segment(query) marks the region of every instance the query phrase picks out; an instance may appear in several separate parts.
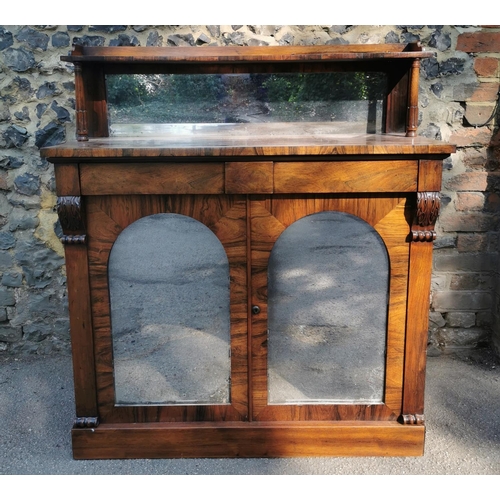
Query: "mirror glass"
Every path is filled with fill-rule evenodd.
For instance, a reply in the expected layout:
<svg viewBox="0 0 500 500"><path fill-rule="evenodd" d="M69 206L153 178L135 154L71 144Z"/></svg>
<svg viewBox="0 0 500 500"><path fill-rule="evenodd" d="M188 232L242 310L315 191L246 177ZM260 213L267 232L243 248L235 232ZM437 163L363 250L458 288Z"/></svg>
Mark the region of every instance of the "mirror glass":
<svg viewBox="0 0 500 500"><path fill-rule="evenodd" d="M189 130L171 126L175 124L259 124L307 122L329 124L331 130L347 133L380 133L383 128L383 106L387 93L387 76L382 72L326 72L325 73L215 74L155 74L107 75L106 79L110 130L110 135L133 135L163 133L173 133L178 130Z"/></svg>
<svg viewBox="0 0 500 500"><path fill-rule="evenodd" d="M194 219L183 215L163 213L142 218L127 227L118 237L111 251L108 268L109 280L116 403L124 405L212 404L227 404L230 400L230 331L229 308L229 264L223 246L210 229Z"/></svg>
<svg viewBox="0 0 500 500"><path fill-rule="evenodd" d="M374 228L359 218L347 213L328 211L307 216L295 222L282 233L272 250L268 270L268 397L269 404L365 404L379 403L383 401L387 320L389 263L385 245Z"/></svg>

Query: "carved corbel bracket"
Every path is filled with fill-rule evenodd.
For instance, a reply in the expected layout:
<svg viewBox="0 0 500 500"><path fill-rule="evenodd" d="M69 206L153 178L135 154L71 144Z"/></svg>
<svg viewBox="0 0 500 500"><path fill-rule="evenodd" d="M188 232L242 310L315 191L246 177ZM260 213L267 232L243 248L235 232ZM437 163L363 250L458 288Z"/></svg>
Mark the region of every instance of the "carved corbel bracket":
<svg viewBox="0 0 500 500"><path fill-rule="evenodd" d="M57 198L57 211L64 235L61 239L62 244L85 244L86 241L85 228L81 198L78 196L63 196Z"/></svg>
<svg viewBox="0 0 500 500"><path fill-rule="evenodd" d="M412 229L412 241L417 242L431 242L436 239L436 235L434 228L439 212L440 206L440 192L417 192L417 208L414 226Z"/></svg>
<svg viewBox="0 0 500 500"><path fill-rule="evenodd" d="M423 414L407 414L405 415L401 415L401 419L403 424L408 425L424 425L425 423L425 419Z"/></svg>
<svg viewBox="0 0 500 500"><path fill-rule="evenodd" d="M76 417L74 421L74 423L73 427L76 428L97 428L99 424L99 420L98 417Z"/></svg>
<svg viewBox="0 0 500 500"><path fill-rule="evenodd" d="M417 195L417 221L420 226L434 226L438 216L440 207L440 192L419 192Z"/></svg>

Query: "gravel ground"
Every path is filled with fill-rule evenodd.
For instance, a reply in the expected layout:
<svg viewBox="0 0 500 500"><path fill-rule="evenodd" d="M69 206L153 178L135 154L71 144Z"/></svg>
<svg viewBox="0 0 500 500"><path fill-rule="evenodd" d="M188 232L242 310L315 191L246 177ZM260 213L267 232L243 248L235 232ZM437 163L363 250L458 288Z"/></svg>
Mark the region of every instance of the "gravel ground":
<svg viewBox="0 0 500 500"><path fill-rule="evenodd" d="M500 475L500 362L490 351L482 349L429 358L426 397L426 416L427 430L425 456L417 458L324 458L282 459L193 459L76 461L72 459L70 434L74 413L71 360L68 356L34 357L19 359L4 355L0 356L0 474L11 475L278 475Z"/></svg>

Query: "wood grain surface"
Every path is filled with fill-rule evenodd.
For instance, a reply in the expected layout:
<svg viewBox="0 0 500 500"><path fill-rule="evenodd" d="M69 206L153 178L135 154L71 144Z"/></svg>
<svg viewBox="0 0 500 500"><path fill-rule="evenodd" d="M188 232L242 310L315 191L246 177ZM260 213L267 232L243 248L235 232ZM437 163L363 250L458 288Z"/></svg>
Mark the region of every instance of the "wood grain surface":
<svg viewBox="0 0 500 500"><path fill-rule="evenodd" d="M81 163L80 168L82 194L86 195L143 194L219 194L224 192L224 164L220 162L202 163L139 163L125 165L109 163Z"/></svg>
<svg viewBox="0 0 500 500"><path fill-rule="evenodd" d="M63 61L76 63L77 140L41 149L41 156L54 163L57 188L63 220L71 206L84 211L76 230L64 223L69 306L74 369L77 424L72 433L75 459L119 458L353 456L417 456L423 453L425 429L423 415L427 328L435 216L438 211L442 161L457 150L452 144L417 136L419 66L421 59L434 56L418 43L405 44L256 47L76 47ZM323 211L345 212L360 218L375 229L385 246L389 262L385 372L382 403L372 404L268 404L268 262L275 243L283 232L300 218ZM116 405L107 260L121 231L141 218L158 213L173 213L192 217L210 229L220 241L228 257L230 277L230 329L231 383L229 404L199 405ZM106 74L308 73L329 71L373 71L385 73L388 82L384 102L384 134L368 134L346 122L167 124L130 124L110 127L108 120Z"/></svg>
<svg viewBox="0 0 500 500"><path fill-rule="evenodd" d="M69 56L61 56L63 61L74 62L78 61L92 62L138 64L149 63L166 63L179 62L184 64L201 63L213 63L272 62L328 61L351 60L414 58L419 57L432 57L432 52L424 52L418 44L353 44L351 45L294 46L262 46L186 47L79 47Z"/></svg>
<svg viewBox="0 0 500 500"><path fill-rule="evenodd" d="M322 156L329 155L447 155L456 151L454 146L423 137L406 137L402 134L366 134L352 135L339 133L333 124L317 123L263 123L259 124L195 124L196 132L187 135L183 126L183 133L176 133L174 126L167 134L130 137L124 136L92 138L83 142L69 141L64 144L41 149L41 155L55 161L71 158L76 159L125 158L132 159L146 158L193 157L218 157L316 155Z"/></svg>
<svg viewBox="0 0 500 500"><path fill-rule="evenodd" d="M381 424L353 422L339 423L331 422L289 423L285 426L278 423L247 422L243 424L224 422L213 424L197 422L196 424L115 424L101 425L96 429L72 429L74 459L130 458L164 458L181 457L185 458L202 457L213 458L236 457L242 458L263 457L352 456L422 456L425 435L423 426L402 425L391 422Z"/></svg>
<svg viewBox="0 0 500 500"><path fill-rule="evenodd" d="M96 429L72 429L73 455L75 459L169 458L185 458L208 457L212 458L291 457L324 456L419 456L423 454L425 434L423 426L403 425L391 422L299 423L243 423L220 422L216 424L198 422L191 424L143 424L101 425Z"/></svg>
<svg viewBox="0 0 500 500"><path fill-rule="evenodd" d="M406 160L379 161L375 160L369 162L368 168L366 162L358 161L316 162L312 161L294 162L275 162L274 169L274 192L279 193L316 193L411 192L416 190L418 165L416 161Z"/></svg>
<svg viewBox="0 0 500 500"><path fill-rule="evenodd" d="M407 239L410 227L406 217L406 199L397 197L391 198L331 197L276 195L270 198L256 197L251 206L251 229L252 303L260 306L260 313L252 317L252 356L253 418L260 421L279 420L394 420L399 416L402 407L403 373L405 337L406 301L408 274L409 250ZM385 244L389 255L390 268L385 397L385 404L373 405L340 404L294 405L268 405L267 340L267 291L268 261L274 244L284 230L294 222L310 214L329 210L349 213L359 217L375 227Z"/></svg>
<svg viewBox="0 0 500 500"><path fill-rule="evenodd" d="M89 267L95 340L95 350L99 412L103 422L185 421L208 420L238 420L247 418L248 411L247 348L246 328L247 324L246 243L246 198L206 196L93 196L88 198ZM138 219L156 213L176 213L188 216L200 221L212 230L222 243L228 257L230 268L231 355L231 405L198 406L194 405L126 407L115 407L109 288L107 270L109 255L114 242L123 229Z"/></svg>
<svg viewBox="0 0 500 500"><path fill-rule="evenodd" d="M274 189L273 184L273 177L274 165L272 161L250 162L245 162L240 161L236 162L225 162L225 192L229 194L253 194L272 193Z"/></svg>

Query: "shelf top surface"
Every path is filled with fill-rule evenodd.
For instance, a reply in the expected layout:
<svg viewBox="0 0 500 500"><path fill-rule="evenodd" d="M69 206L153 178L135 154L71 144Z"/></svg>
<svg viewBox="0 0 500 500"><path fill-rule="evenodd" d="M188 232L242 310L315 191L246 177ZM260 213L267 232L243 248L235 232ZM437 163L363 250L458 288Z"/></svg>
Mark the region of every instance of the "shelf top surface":
<svg viewBox="0 0 500 500"><path fill-rule="evenodd" d="M70 55L61 57L62 61L75 62L131 63L222 63L226 64L237 63L266 62L272 63L287 62L308 62L349 61L372 59L399 59L432 57L435 53L423 50L419 44L357 44L352 45L292 46L234 46L176 47L90 47L76 46Z"/></svg>
<svg viewBox="0 0 500 500"><path fill-rule="evenodd" d="M247 124L199 124L157 125L142 135L118 135L113 137L95 138L80 142L72 141L59 145L41 149L41 155L48 158L122 158L198 157L263 156L318 155L425 154L447 155L456 151L454 145L422 137L406 137L402 134L343 134L338 132L339 123L333 127L331 123L273 123ZM130 125L131 132L134 126Z"/></svg>

